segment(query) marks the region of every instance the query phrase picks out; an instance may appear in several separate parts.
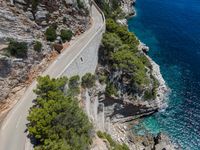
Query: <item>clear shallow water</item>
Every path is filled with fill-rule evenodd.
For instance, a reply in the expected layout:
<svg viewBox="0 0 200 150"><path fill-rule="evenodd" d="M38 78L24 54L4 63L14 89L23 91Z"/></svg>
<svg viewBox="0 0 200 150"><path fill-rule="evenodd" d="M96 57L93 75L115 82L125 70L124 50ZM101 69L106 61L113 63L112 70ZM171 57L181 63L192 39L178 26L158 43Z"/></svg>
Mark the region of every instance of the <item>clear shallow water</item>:
<svg viewBox="0 0 200 150"><path fill-rule="evenodd" d="M134 32L142 42L146 43L150 48L149 55L160 65L162 74L168 85L171 89L171 93L168 100L168 107L165 112L160 112L152 116L145 119L142 123L145 127L148 130L152 133L157 133L161 131L167 133L174 141L179 143L185 150L200 150L200 0L178 0L174 1L164 0L137 0L136 4L137 16L128 20L129 30ZM139 132L143 134L143 131Z"/></svg>

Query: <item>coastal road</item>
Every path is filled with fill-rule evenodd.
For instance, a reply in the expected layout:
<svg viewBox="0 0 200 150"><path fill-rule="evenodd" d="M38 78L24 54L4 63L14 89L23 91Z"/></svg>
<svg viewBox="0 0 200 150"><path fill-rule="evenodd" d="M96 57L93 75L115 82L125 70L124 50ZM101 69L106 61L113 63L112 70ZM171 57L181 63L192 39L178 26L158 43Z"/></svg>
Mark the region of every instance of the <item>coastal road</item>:
<svg viewBox="0 0 200 150"><path fill-rule="evenodd" d="M1 127L0 132L0 150L25 150L32 149L32 146L29 141L26 130L27 130L26 125L28 123L26 118L27 118L29 108L33 105L32 100L36 98L36 96L33 92L33 89L37 88L36 87L36 81L34 81L28 88L25 93L21 99L9 113L5 119ZM49 75L52 77L57 77L61 76L65 69L69 66L82 50L84 50L94 37L98 35L102 30L104 27L104 22L103 18L101 14L93 4L92 9L92 18L93 22L91 28L71 42L69 47L63 51L63 53L59 55L57 59L52 63L42 75Z"/></svg>

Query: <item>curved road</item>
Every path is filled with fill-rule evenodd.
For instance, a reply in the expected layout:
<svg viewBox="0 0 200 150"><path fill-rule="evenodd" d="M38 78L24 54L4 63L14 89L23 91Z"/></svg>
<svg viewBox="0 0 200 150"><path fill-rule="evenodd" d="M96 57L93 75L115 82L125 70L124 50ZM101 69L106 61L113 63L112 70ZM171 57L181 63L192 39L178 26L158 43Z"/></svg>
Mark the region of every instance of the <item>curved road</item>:
<svg viewBox="0 0 200 150"><path fill-rule="evenodd" d="M27 139L26 126L27 122L26 117L27 117L29 108L33 105L31 101L37 96L32 92L35 87L36 89L36 81L34 81L29 87L26 91L24 95L21 99L9 113L5 119L0 130L0 150L19 150L32 149L32 145L30 143L28 137ZM88 47L87 46L95 36L99 36L98 35L104 28L104 22L103 18L101 14L93 4L92 9L92 13L93 23L91 28L83 34L70 43L70 46L61 54L59 56L48 68L42 75L49 75L52 77L57 77L61 76L69 64L73 62L73 61L83 49Z"/></svg>

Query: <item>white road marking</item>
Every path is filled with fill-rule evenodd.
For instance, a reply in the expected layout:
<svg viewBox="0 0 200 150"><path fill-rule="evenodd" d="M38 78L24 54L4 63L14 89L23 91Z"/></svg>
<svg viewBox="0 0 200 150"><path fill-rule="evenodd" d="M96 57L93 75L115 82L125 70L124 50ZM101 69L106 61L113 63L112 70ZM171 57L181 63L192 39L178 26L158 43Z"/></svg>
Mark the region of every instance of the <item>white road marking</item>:
<svg viewBox="0 0 200 150"><path fill-rule="evenodd" d="M2 127L2 132L1 130L0 138L4 139L5 140L0 140L0 150L2 146L3 148L3 150L5 150L5 147L12 142L12 146L14 147L15 145L19 147L14 150L16 150L20 149L21 150L25 148L25 149L29 147L29 143L26 142L26 137L21 139L21 141L14 141L15 138L12 137L14 131L16 135L22 136L20 132L21 132L21 127L23 130L24 126L19 126L24 124L25 118L24 113L26 113L29 111L25 109L28 104L28 106L30 105L29 102L26 102L27 97L32 99L37 96L32 93L32 89L36 87L36 81L33 81L29 88L27 88L25 93L22 98L16 106L15 109L11 110L11 111L6 118L9 118L7 119L6 119ZM83 51L88 44L90 42L91 42L93 37L99 33L101 33L99 31L95 32L96 30L94 27L92 30L88 30L83 34L80 36L75 40L69 43L71 48L77 44L82 44L86 43L86 45L81 48L78 49L82 51L78 53L80 54ZM67 48L64 53L61 54L61 55L58 60L57 59L53 64L52 66L50 63L50 65L46 71L42 74L44 75L49 72L52 73L52 76L55 74L51 71L53 71L53 67L58 67L55 65L59 65L60 62L60 60L59 59L65 59L65 55L66 57L68 55L70 51L68 50L71 50ZM94 22L93 26L96 27L99 23L100 19L97 18L96 22ZM75 55L75 57L71 62L69 58L69 62L70 62L68 66L72 63L74 59L76 59L78 55ZM26 112L23 111L19 109L21 109L23 105ZM100 28L104 27L102 24L101 26L97 26ZM89 42L83 40L85 38L90 41L87 41ZM64 66L63 66L62 68L68 68ZM15 128L15 127L19 129L17 131ZM59 74L58 71L55 75ZM93 16L94 19L97 16ZM21 145L23 148L20 148ZM6 150L9 150L9 146L8 149ZM90 35L90 37L87 36ZM81 42L84 41L83 43ZM59 63L57 62L58 61L59 61ZM21 143L16 143L19 142ZM22 114L23 112L23 116ZM3 130L4 128L4 132Z"/></svg>
<svg viewBox="0 0 200 150"><path fill-rule="evenodd" d="M99 32L100 31L103 29L104 25L102 25L101 28L100 27L97 31L90 39L79 52L69 63L57 77L63 76L62 75L66 70L73 62L76 58L77 60L77 58L88 45L94 38Z"/></svg>

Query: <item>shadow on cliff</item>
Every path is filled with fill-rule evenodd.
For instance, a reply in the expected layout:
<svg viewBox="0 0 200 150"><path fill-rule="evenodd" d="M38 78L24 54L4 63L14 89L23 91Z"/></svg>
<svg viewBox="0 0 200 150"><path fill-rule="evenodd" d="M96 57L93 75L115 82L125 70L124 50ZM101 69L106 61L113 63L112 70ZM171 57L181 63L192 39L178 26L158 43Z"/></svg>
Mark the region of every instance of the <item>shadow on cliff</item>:
<svg viewBox="0 0 200 150"><path fill-rule="evenodd" d="M0 60L0 77L2 78L6 78L11 72L11 64L6 60Z"/></svg>
<svg viewBox="0 0 200 150"><path fill-rule="evenodd" d="M156 109L148 108L144 106L140 105L134 105L133 103L129 103L125 102L124 101L120 99L116 99L108 97L107 97L101 102L104 104L105 108L112 107L113 107L113 111L110 117L111 117L111 118L116 116L117 115L121 115L125 118L128 117L141 116L145 116L156 112L157 111Z"/></svg>

